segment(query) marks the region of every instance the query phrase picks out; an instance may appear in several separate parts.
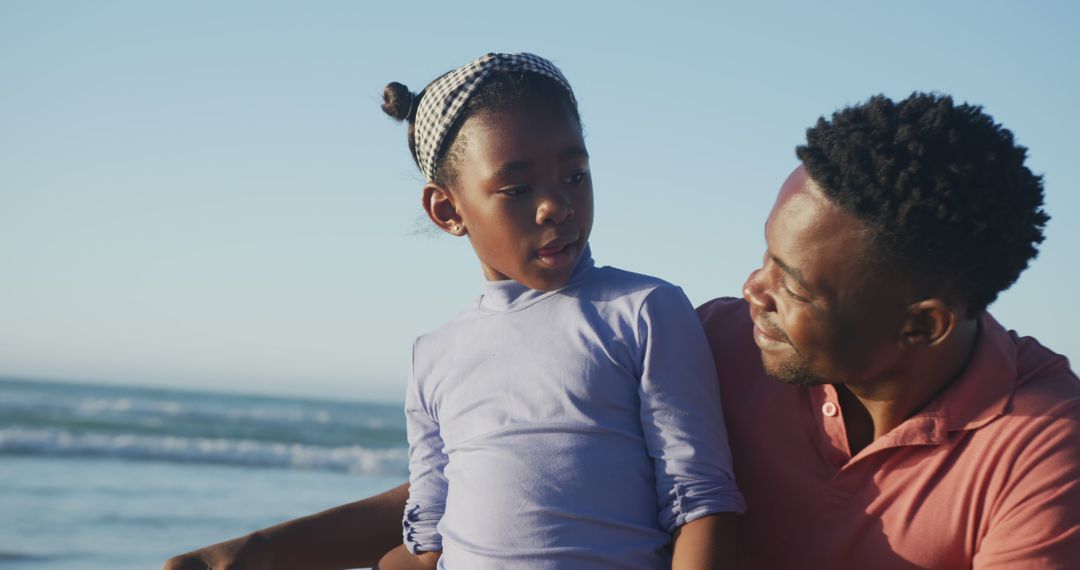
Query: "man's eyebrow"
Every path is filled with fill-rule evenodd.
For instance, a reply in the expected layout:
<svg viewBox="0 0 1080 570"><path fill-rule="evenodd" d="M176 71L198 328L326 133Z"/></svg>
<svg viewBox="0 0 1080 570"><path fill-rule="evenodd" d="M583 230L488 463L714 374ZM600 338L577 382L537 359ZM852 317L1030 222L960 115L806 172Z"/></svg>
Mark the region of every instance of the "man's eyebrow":
<svg viewBox="0 0 1080 570"><path fill-rule="evenodd" d="M579 158L589 158L588 152L582 147L573 147L562 151L559 155L559 160L565 160Z"/></svg>
<svg viewBox="0 0 1080 570"><path fill-rule="evenodd" d="M797 281L801 287L807 290L811 290L803 274L799 270L789 266L780 259L774 255L770 254L770 256L775 263L788 275Z"/></svg>

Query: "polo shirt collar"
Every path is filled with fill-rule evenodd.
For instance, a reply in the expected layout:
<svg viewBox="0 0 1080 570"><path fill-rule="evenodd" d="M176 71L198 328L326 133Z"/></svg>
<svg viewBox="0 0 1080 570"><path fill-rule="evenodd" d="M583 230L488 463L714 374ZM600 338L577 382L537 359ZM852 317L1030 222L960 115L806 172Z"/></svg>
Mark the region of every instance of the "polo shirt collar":
<svg viewBox="0 0 1080 570"><path fill-rule="evenodd" d="M979 332L971 358L961 374L940 394L919 412L862 450L857 456L864 457L882 449L912 445L938 445L946 442L951 432L973 430L985 425L1003 414L1016 387L1017 373L1017 357L1015 345L1009 333L987 312L980 319ZM837 401L834 386L816 387L824 390L823 398Z"/></svg>
<svg viewBox="0 0 1080 570"><path fill-rule="evenodd" d="M1010 334L988 313L984 313L980 320L979 336L972 357L962 373L943 393L926 407L923 412L915 416L925 415L939 417L945 431L960 431L977 429L1003 414L1016 387L1017 377L1017 354L1015 344Z"/></svg>

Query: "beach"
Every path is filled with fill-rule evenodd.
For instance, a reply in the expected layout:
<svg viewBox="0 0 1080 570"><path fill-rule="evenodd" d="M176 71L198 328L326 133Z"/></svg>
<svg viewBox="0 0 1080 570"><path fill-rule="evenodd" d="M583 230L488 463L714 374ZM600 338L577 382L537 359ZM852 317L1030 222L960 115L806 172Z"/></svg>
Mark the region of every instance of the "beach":
<svg viewBox="0 0 1080 570"><path fill-rule="evenodd" d="M34 382L0 379L0 567L13 569L158 568L169 556L278 522L358 499L401 483L407 476L404 418L400 406L394 405L96 385Z"/></svg>

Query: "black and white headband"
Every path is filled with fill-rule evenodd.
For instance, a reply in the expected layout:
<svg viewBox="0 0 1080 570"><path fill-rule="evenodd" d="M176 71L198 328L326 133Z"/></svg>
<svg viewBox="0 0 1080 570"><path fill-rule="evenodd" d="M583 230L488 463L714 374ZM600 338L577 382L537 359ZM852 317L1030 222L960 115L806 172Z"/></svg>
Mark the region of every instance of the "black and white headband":
<svg viewBox="0 0 1080 570"><path fill-rule="evenodd" d="M445 142L446 135L459 117L467 101L493 72L520 71L536 73L552 78L565 88L573 105L577 104L570 85L557 67L547 59L528 53L488 53L472 62L450 72L432 82L423 92L416 113L414 125L414 136L416 156L420 169L428 181L434 180L435 161Z"/></svg>

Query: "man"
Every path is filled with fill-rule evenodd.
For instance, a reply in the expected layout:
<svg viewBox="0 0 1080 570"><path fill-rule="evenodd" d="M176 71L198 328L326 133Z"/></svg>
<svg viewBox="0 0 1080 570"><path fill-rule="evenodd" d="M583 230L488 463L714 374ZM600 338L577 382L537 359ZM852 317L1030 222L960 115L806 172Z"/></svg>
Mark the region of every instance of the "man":
<svg viewBox="0 0 1080 570"><path fill-rule="evenodd" d="M978 107L955 105L949 97L917 94L897 103L880 96L820 120L796 153L802 162L783 185L765 227L767 247L762 266L747 278L743 300L716 299L698 309L717 361L737 478L749 505L739 524L741 567L758 568L1065 568L1080 560L1080 385L1065 359L999 325L984 309L1026 269L1043 237L1042 180L1023 165L1027 151ZM403 488L172 559L165 568L203 568L237 560L252 568L277 567L330 568L369 564L400 541L398 520L408 491Z"/></svg>
<svg viewBox="0 0 1080 570"><path fill-rule="evenodd" d="M1013 282L1035 254L1047 217L1042 211L1042 181L1023 165L1026 151L977 107L954 105L950 98L918 94L896 104L881 96L818 122L796 153L802 162L784 184L765 227L767 248L762 267L748 277L742 302L716 300L699 308L720 373L737 480L749 503L739 531L743 563L758 568L1064 568L1080 561L1080 388L1065 359L1002 328L984 309ZM763 379L763 371L784 383Z"/></svg>

